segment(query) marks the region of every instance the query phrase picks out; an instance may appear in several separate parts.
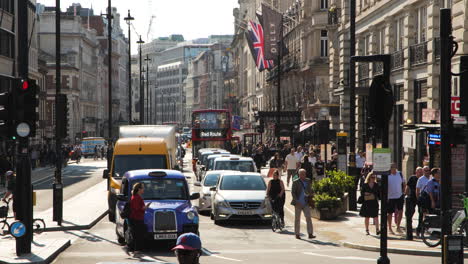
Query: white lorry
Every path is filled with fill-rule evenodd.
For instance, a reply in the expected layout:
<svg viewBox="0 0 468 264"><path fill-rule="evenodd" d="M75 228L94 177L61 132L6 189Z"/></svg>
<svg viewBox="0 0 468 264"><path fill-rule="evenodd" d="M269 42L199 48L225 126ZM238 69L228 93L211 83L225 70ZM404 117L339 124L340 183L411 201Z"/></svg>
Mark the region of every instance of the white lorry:
<svg viewBox="0 0 468 264"><path fill-rule="evenodd" d="M172 168L176 169L178 168L177 155L176 156L177 150L176 130L175 126L169 125L129 125L125 126L120 126L119 131L119 138L132 138L139 137L158 138L162 139L166 142L166 146L168 151L170 162Z"/></svg>

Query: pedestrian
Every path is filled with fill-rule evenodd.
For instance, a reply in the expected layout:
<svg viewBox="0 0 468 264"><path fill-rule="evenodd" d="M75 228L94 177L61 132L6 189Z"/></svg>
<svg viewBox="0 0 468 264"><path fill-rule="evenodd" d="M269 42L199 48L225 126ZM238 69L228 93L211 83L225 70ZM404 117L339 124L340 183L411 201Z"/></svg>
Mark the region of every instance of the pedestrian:
<svg viewBox="0 0 468 264"><path fill-rule="evenodd" d="M407 227L406 225L407 230L410 229L408 225L412 225L412 221L415 211L417 203L416 188L418 180L423 174L423 168L421 167L417 167L415 171L415 175L412 175L408 180L406 185L405 192L406 197L405 199L406 205L405 216L407 220ZM417 236L419 236L419 231L417 227L416 232Z"/></svg>
<svg viewBox="0 0 468 264"><path fill-rule="evenodd" d="M300 231L301 217L302 211L306 219L308 236L310 240L311 239L316 237L313 233L313 228L310 209L308 201L313 194L312 186L312 182L306 177L306 171L303 169L299 169L299 179L294 180L291 191L292 199L291 205L295 206L295 220L294 224L295 232L296 239L300 239Z"/></svg>
<svg viewBox="0 0 468 264"><path fill-rule="evenodd" d="M268 182L267 193L267 195L270 199L272 203L272 209L276 212L277 212L280 217L281 221L281 224L284 225L284 215L285 193L285 187L283 182L280 177L278 168L273 173L273 179Z"/></svg>
<svg viewBox="0 0 468 264"><path fill-rule="evenodd" d="M101 160L104 160L105 156L105 148L104 144L101 148Z"/></svg>
<svg viewBox="0 0 468 264"><path fill-rule="evenodd" d="M7 181L7 191L4 196L2 200L6 203L8 199L11 195L11 199L13 200L13 205L12 209L14 214L15 220L16 218L16 214L17 210L18 202L15 196L16 186L16 175L13 171L9 170L11 171L7 171L5 174Z"/></svg>
<svg viewBox="0 0 468 264"><path fill-rule="evenodd" d="M276 152L272 159L270 161L269 166L270 168L268 173L268 177L272 176L274 171L278 171L280 177L281 177L283 169L283 161L280 156L280 152Z"/></svg>
<svg viewBox="0 0 468 264"><path fill-rule="evenodd" d="M396 216L395 217L395 223L397 227L396 231L400 233L402 232L400 225L401 225L402 215L403 211L404 199L403 190L404 192L405 181L403 175L398 171L395 163L392 163L391 166L390 175L388 175L388 215L387 213L388 228L390 233L395 234L392 228L392 215Z"/></svg>
<svg viewBox="0 0 468 264"><path fill-rule="evenodd" d="M199 236L193 233L186 233L179 236L177 240L176 245L172 250L174 251L177 258L179 264L199 264L199 259L202 253L202 245Z"/></svg>
<svg viewBox="0 0 468 264"><path fill-rule="evenodd" d="M94 160L97 160L98 158L98 147L99 146L95 145L94 150Z"/></svg>
<svg viewBox="0 0 468 264"><path fill-rule="evenodd" d="M31 152L31 162L32 170L33 170L37 167L37 163L39 158L39 153L36 148L37 147L33 147L32 151Z"/></svg>
<svg viewBox="0 0 468 264"><path fill-rule="evenodd" d="M132 195L130 202L131 213L129 218L131 238L128 247L128 251L134 251L134 254L138 254L142 247L144 242L144 238L146 231L146 226L144 222L144 215L146 210L151 203L149 203L146 206L142 197L144 193L145 189L143 183L139 182L133 186Z"/></svg>
<svg viewBox="0 0 468 264"><path fill-rule="evenodd" d="M434 167L431 171L431 177L432 175L431 181L430 179L424 188L422 192L426 192L429 196L430 200L430 208L428 208L429 213L437 213L437 209L441 208L440 207L440 173L439 169L435 168Z"/></svg>
<svg viewBox="0 0 468 264"><path fill-rule="evenodd" d="M313 181L313 167L311 162L310 162L308 154L305 154L303 157L301 164L301 168L306 170L306 176L309 180Z"/></svg>
<svg viewBox="0 0 468 264"><path fill-rule="evenodd" d="M301 161L303 157L304 153L303 152L302 147L303 146L299 145L296 152L295 151L295 155L298 161Z"/></svg>
<svg viewBox="0 0 468 264"><path fill-rule="evenodd" d="M366 234L370 236L369 229L369 219L373 217L374 223L376 226L376 235L380 235L378 216L379 210L379 205L378 201L380 197L380 190L379 186L376 181L376 176L373 172L369 172L361 189L361 195L363 199L362 205L359 214L361 217L365 217L365 222Z"/></svg>
<svg viewBox="0 0 468 264"><path fill-rule="evenodd" d="M424 188L431 178L431 171L429 167L424 165L423 170L423 174L420 178L419 176L416 186L416 196L418 203L418 220L417 235L421 236L420 235L422 228L422 224L426 213L428 209L429 208L425 208L424 204L420 204L420 199L421 193Z"/></svg>
<svg viewBox="0 0 468 264"><path fill-rule="evenodd" d="M318 154L316 154L317 159L316 157L315 170L317 175L317 179L315 180L320 180L324 178L325 176L325 164L321 158L322 157Z"/></svg>
<svg viewBox="0 0 468 264"><path fill-rule="evenodd" d="M289 186L290 180L296 173L300 165L300 162L295 155L295 149L291 147L290 154L287 155L285 161L285 166L287 170L287 186Z"/></svg>

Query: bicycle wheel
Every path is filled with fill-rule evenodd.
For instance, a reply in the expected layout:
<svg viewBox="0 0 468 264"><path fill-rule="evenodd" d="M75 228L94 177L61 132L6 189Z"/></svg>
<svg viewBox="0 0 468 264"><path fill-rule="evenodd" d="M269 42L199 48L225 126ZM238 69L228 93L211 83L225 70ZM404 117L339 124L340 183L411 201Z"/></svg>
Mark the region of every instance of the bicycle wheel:
<svg viewBox="0 0 468 264"><path fill-rule="evenodd" d="M3 236L9 234L10 226L6 220L4 220L0 222L0 236Z"/></svg>
<svg viewBox="0 0 468 264"><path fill-rule="evenodd" d="M430 225L425 225L423 224L421 233L422 239L425 244L430 247L434 247L438 246L441 242L441 232L440 228L435 228L428 226Z"/></svg>
<svg viewBox="0 0 468 264"><path fill-rule="evenodd" d="M271 223L271 227L273 232L277 232L276 231L278 228L278 218L277 214L273 214Z"/></svg>
<svg viewBox="0 0 468 264"><path fill-rule="evenodd" d="M42 233L45 229L46 226L44 220L42 219L33 219L33 229L35 233Z"/></svg>
<svg viewBox="0 0 468 264"><path fill-rule="evenodd" d="M464 221L461 226L460 229L460 234L463 235L463 243L464 247L468 247L468 221Z"/></svg>

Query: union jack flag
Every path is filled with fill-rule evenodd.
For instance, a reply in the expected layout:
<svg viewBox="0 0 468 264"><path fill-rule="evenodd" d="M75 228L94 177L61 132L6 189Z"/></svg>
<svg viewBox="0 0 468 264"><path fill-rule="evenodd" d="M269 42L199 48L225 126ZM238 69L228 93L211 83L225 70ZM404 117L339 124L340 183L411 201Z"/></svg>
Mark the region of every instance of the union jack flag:
<svg viewBox="0 0 468 264"><path fill-rule="evenodd" d="M253 56L257 67L260 72L266 69L272 69L274 66L274 60L265 60L264 55L264 34L263 30L262 25L254 22L250 20L247 38Z"/></svg>

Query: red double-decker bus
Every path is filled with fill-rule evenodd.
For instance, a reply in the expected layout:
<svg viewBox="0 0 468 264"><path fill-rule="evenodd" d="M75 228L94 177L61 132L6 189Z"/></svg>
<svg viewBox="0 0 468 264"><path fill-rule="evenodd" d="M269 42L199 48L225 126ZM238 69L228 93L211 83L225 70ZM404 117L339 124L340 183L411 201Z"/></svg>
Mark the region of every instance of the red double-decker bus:
<svg viewBox="0 0 468 264"><path fill-rule="evenodd" d="M232 131L231 122L231 115L228 109L218 109L216 110L194 110L192 114L192 151L193 159L197 160L198 150L204 148L216 148L230 150L231 146Z"/></svg>

